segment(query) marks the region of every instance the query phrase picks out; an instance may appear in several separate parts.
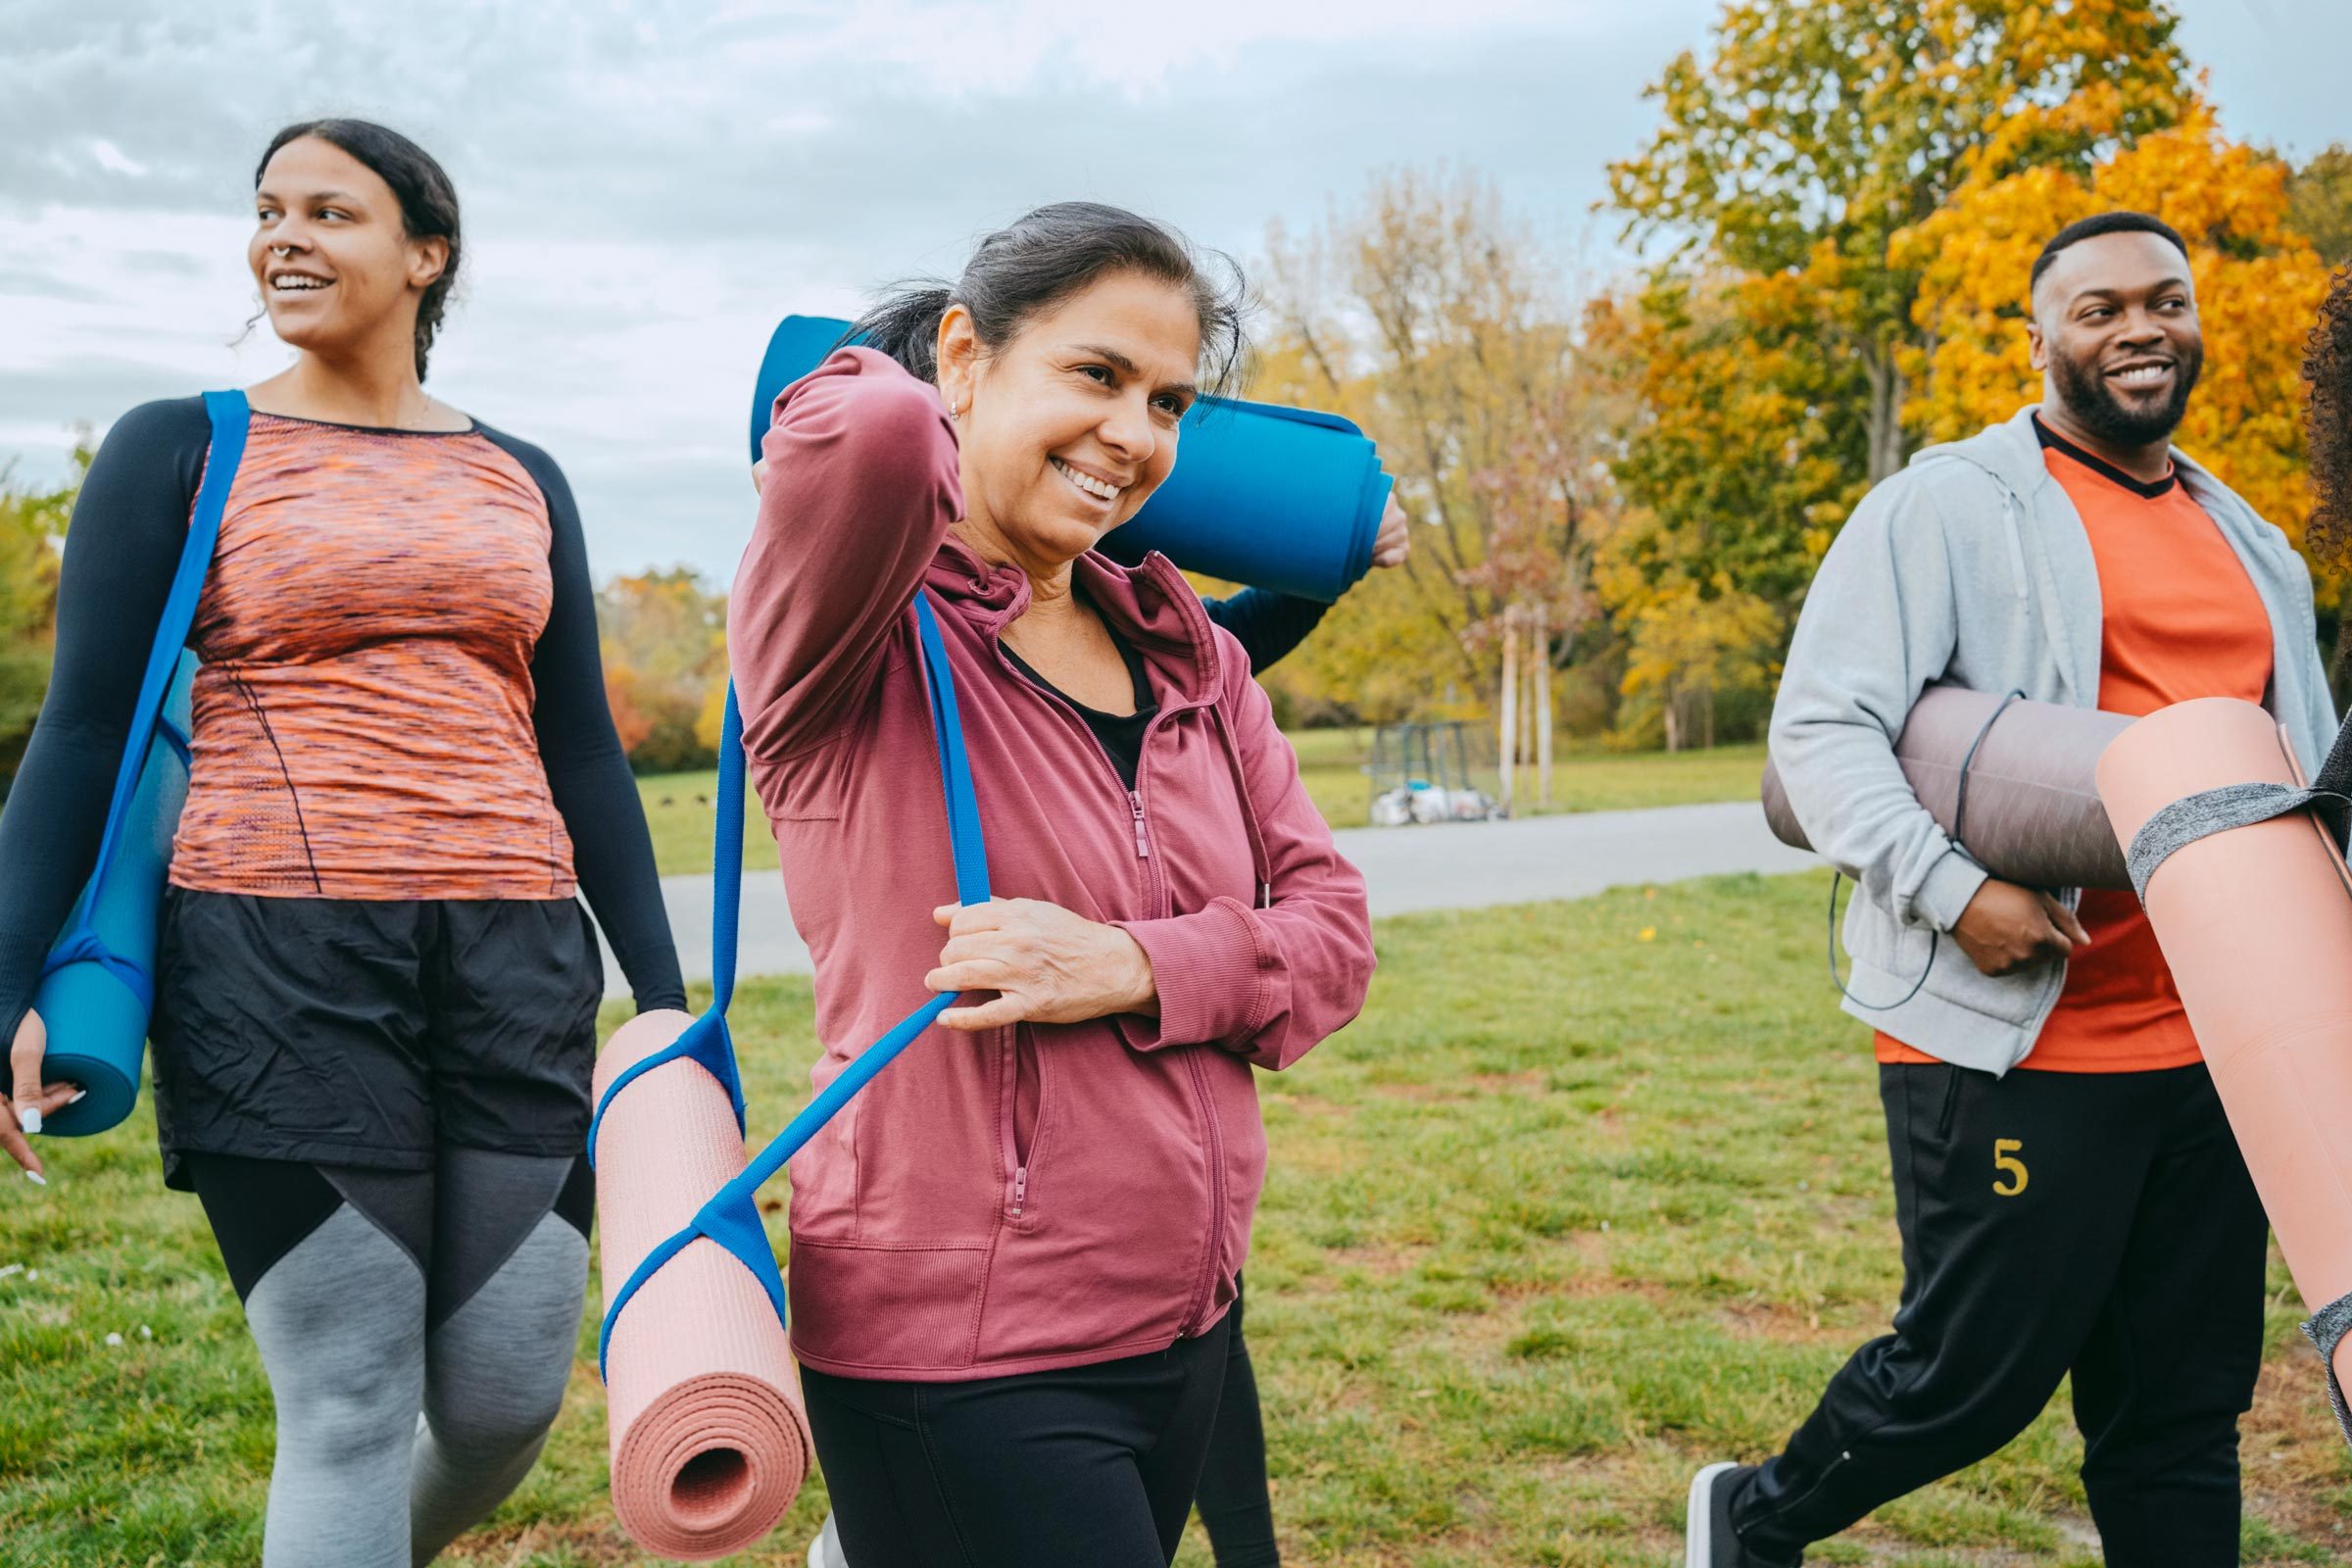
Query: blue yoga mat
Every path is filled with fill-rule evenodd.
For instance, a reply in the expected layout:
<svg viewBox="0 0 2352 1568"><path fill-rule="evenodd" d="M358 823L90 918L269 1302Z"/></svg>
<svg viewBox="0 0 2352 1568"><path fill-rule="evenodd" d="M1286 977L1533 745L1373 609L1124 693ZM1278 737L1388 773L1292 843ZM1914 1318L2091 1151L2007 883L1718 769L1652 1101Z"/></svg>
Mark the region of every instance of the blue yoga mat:
<svg viewBox="0 0 2352 1568"><path fill-rule="evenodd" d="M190 723L190 683L198 661L184 653L165 702L161 722L122 823L111 875L86 885L68 922L68 931L87 930L113 958L134 967L152 985L165 879L177 820L189 786L184 738ZM118 967L99 958L79 958L49 969L36 990L32 1005L50 1031L42 1068L43 1080L76 1082L86 1097L45 1117L45 1135L79 1136L105 1131L129 1115L140 1086L151 1003Z"/></svg>
<svg viewBox="0 0 2352 1568"><path fill-rule="evenodd" d="M1376 448L1351 421L1333 415L1229 399L1201 398L1184 417L1176 468L1132 519L1103 538L1101 549L1131 565L1155 549L1187 570L1328 603L1337 599L1365 574L1393 480L1381 468ZM789 383L811 370L839 343L851 324L834 318L789 316L775 328L761 362L751 410L751 453L758 462L776 395Z"/></svg>
<svg viewBox="0 0 2352 1568"><path fill-rule="evenodd" d="M43 1082L73 1081L85 1091L83 1097L45 1119L44 1134L78 1136L103 1132L127 1116L136 1101L153 1000L161 904L176 823L188 787L190 684L198 662L185 648L230 488L244 452L249 410L242 392L204 393L212 437L181 554L149 651L92 871L44 965L31 1004L48 1030L42 1069Z"/></svg>

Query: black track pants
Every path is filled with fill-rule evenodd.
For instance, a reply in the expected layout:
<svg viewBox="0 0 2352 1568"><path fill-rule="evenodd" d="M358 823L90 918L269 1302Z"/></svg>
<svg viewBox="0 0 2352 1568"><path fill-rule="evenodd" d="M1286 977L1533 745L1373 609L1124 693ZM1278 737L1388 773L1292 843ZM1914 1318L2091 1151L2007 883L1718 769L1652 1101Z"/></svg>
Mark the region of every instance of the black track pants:
<svg viewBox="0 0 2352 1568"><path fill-rule="evenodd" d="M956 1383L909 1383L842 1378L804 1368L803 1387L846 1558L858 1568L1165 1568L1175 1553L1195 1496L1226 1375L1228 1319L1164 1351L1070 1369Z"/></svg>
<svg viewBox="0 0 2352 1568"><path fill-rule="evenodd" d="M2071 1371L2076 1418L2087 1444L2082 1475L2110 1568L2212 1568L2239 1561L2238 1417L2249 1407L2261 1357L2267 1234L2265 1217L2204 1066L2117 1075L2016 1071L2002 1078L1937 1063L1881 1066L1906 1279L1891 1334L1865 1344L1834 1378L1813 1414L1734 1504L1732 1521L1750 1553L1785 1562L1884 1503L1988 1455L2024 1430Z"/></svg>

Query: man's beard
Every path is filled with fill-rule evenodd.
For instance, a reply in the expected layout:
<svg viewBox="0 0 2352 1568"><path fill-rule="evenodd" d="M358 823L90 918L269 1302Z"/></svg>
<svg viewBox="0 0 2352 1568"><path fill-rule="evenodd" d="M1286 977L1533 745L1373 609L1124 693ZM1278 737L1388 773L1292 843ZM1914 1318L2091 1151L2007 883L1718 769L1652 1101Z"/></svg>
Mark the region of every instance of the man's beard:
<svg viewBox="0 0 2352 1568"><path fill-rule="evenodd" d="M2066 410L2082 428L2101 441L2123 448L2146 447L2169 439L2183 418L2186 405L2202 370L2202 345L2191 344L2175 354L2176 373L2171 393L2159 404L2134 406L2124 402L2098 367L2056 354L2051 357L2057 388Z"/></svg>

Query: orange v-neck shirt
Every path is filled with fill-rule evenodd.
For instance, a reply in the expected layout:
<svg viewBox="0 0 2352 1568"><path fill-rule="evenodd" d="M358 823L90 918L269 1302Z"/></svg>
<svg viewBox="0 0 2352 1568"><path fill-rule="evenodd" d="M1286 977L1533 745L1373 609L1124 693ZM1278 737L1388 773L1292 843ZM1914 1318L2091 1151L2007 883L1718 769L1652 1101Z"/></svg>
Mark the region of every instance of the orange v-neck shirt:
<svg viewBox="0 0 2352 1568"><path fill-rule="evenodd" d="M2182 701L2219 696L2259 703L2266 697L2273 669L2273 631L2257 592L2221 530L2173 474L2157 485L2146 485L2042 428L2045 464L2080 513L2094 557L2103 610L2099 709L2138 716ZM2070 957L2062 996L2021 1067L2069 1072L2147 1071L2191 1064L2201 1057L2174 982L2144 912L2131 891L2084 890L2077 914L2092 940ZM1883 1033L1877 1038L1880 1061L1934 1061Z"/></svg>

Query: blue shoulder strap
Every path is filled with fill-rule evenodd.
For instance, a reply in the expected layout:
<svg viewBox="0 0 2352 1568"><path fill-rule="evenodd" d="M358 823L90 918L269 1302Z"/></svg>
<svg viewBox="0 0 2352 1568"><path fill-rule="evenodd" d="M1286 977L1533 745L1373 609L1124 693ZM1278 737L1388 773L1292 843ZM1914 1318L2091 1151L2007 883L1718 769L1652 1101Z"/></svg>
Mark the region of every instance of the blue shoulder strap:
<svg viewBox="0 0 2352 1568"><path fill-rule="evenodd" d="M600 1331L600 1375L617 1315L648 1279L695 1239L710 1239L738 1258L764 1289L781 1324L788 1316L784 1286L760 1215L756 1193L847 1103L958 999L955 994L936 995L859 1054L679 1231L655 1248L610 1298ZM589 1138L593 1162L596 1130L614 1094L650 1068L687 1055L698 1061L727 1088L741 1127L745 1106L725 1014L733 988L740 902L744 771L739 707L730 684L722 728L713 893L713 1004L670 1046L638 1063L611 1083L599 1102ZM957 898L961 905L985 903L991 897L983 837L947 654L929 601L918 593L913 605L945 800Z"/></svg>
<svg viewBox="0 0 2352 1568"><path fill-rule="evenodd" d="M181 555L156 630L122 752L96 860L76 922L51 951L46 970L74 961L96 960L122 979L147 1007L152 1005L152 980L144 971L105 948L89 922L125 828L125 817L156 734L166 697L175 677L215 550L227 496L241 462L249 424L248 403L241 391L229 390L202 394L212 432L205 465Z"/></svg>

